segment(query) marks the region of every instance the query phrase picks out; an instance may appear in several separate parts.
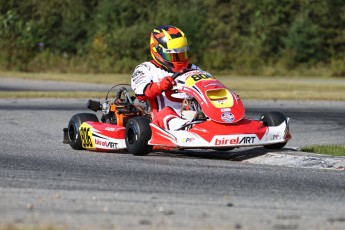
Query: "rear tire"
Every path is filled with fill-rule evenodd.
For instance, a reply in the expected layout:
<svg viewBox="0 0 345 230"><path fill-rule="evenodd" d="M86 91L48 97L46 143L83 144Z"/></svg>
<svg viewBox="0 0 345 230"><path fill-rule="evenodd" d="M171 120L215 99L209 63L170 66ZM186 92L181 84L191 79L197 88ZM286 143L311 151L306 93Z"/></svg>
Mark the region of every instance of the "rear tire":
<svg viewBox="0 0 345 230"><path fill-rule="evenodd" d="M279 112L269 112L265 113L261 116L260 121L263 121L263 124L266 126L271 127L278 126L287 120L286 116ZM280 149L284 147L287 143L288 142L282 142L284 143L279 143L267 145L264 145L264 148L269 149Z"/></svg>
<svg viewBox="0 0 345 230"><path fill-rule="evenodd" d="M148 144L149 139L150 140L152 133L150 125L150 121L148 118L144 117L134 117L129 120L126 126L126 135L125 140L128 152L134 155L141 156L149 154L151 151L153 146L149 145Z"/></svg>
<svg viewBox="0 0 345 230"><path fill-rule="evenodd" d="M90 121L98 122L99 121L96 115L95 114L87 113L78 113L80 114L76 114L70 119L67 130L68 136L68 142L71 147L76 150L80 150L85 149L82 147L81 136L80 138L79 128L83 122Z"/></svg>

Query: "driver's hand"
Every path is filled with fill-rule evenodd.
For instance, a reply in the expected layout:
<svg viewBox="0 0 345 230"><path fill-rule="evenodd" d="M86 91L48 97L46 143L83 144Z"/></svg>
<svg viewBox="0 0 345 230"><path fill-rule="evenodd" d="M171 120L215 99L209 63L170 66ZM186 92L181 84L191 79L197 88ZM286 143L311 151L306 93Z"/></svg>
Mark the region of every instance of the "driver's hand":
<svg viewBox="0 0 345 230"><path fill-rule="evenodd" d="M161 80L159 85L160 85L161 92L162 91L164 91L172 89L175 84L176 84L172 77L171 76L167 76L165 77Z"/></svg>

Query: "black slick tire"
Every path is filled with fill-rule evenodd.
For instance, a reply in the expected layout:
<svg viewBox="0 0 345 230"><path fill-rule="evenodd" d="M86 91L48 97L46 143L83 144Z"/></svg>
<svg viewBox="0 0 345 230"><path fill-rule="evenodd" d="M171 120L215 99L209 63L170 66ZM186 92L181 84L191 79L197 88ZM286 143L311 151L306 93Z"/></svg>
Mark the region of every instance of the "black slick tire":
<svg viewBox="0 0 345 230"><path fill-rule="evenodd" d="M135 117L130 119L126 125L126 129L125 140L128 152L134 155L141 156L149 154L151 151L153 146L147 144L150 139L152 134L150 125L150 121L148 118L144 117Z"/></svg>
<svg viewBox="0 0 345 230"><path fill-rule="evenodd" d="M99 121L96 115L95 114L87 113L78 113L80 114L76 114L70 119L67 130L68 136L68 142L71 147L76 150L80 150L85 149L82 147L81 136L80 138L79 128L83 122L89 121L93 121L97 122Z"/></svg>

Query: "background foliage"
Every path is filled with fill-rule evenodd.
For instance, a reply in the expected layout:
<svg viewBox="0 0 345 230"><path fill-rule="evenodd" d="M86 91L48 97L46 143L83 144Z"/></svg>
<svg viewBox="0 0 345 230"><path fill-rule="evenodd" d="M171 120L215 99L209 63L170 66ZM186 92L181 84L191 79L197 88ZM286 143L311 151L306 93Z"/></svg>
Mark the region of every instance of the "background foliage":
<svg viewBox="0 0 345 230"><path fill-rule="evenodd" d="M335 76L345 76L345 0L249 0L245 1L239 0L138 0L134 1L108 0L0 0L0 69L5 70L35 71L111 73L116 72L131 72L137 64L150 59L149 48L149 34L154 27L163 24L172 24L182 29L187 35L191 43L190 53L192 62L209 71L250 75L280 75L287 74L308 75L323 74Z"/></svg>

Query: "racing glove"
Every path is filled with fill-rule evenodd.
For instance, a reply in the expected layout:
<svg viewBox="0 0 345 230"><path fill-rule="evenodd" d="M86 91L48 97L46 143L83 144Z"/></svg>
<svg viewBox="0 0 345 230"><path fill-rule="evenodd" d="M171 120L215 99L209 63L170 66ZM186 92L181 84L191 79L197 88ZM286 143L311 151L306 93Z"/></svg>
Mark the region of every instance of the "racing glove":
<svg viewBox="0 0 345 230"><path fill-rule="evenodd" d="M174 80L169 76L165 76L158 84L157 82L153 82L147 85L147 86L144 92L144 97L142 96L138 97L139 100L143 100L152 99L156 97L162 93L164 91L166 91L172 89L175 84L176 84Z"/></svg>
<svg viewBox="0 0 345 230"><path fill-rule="evenodd" d="M161 91L164 91L172 89L175 84L175 82L172 77L168 76L164 77L160 82L160 87Z"/></svg>

